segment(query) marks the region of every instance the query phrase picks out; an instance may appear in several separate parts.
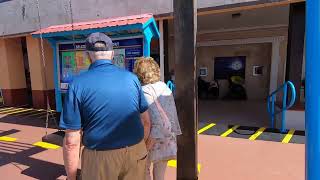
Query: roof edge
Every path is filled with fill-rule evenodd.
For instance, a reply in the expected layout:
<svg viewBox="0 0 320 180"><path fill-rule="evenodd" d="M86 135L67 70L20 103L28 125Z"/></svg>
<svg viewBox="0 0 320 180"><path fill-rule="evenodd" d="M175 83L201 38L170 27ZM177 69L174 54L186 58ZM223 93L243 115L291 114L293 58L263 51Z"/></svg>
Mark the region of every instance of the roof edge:
<svg viewBox="0 0 320 180"><path fill-rule="evenodd" d="M43 28L30 34L34 36L42 34L47 34L63 32L71 32L70 30L66 31L46 32L48 33L44 32L47 31L51 29L55 29L61 27L61 28L66 27L71 27L79 25L93 24L95 23L97 24L109 21L112 22L128 20L132 20L140 18L148 18L149 21L152 17L153 19L153 14L149 13L145 13L147 14L134 15L126 16L115 17L103 19L99 19L91 21L86 21L74 23L72 24L73 23L58 25L53 25L46 28ZM134 23L137 24L145 24L143 23ZM109 26L112 27L116 27L114 26ZM87 30L88 29L83 29L83 30ZM91 28L93 29L95 29L96 28ZM78 30L77 28L75 31ZM106 27L101 27L104 28Z"/></svg>

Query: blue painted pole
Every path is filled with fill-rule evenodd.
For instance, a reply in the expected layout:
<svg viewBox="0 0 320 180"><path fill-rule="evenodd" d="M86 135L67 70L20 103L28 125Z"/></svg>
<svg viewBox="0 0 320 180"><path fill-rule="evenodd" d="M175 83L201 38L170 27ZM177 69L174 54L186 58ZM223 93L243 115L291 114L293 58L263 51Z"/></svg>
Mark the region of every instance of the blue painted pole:
<svg viewBox="0 0 320 180"><path fill-rule="evenodd" d="M306 50L306 180L320 180L320 114L320 60L320 0L307 0L307 5L306 9L307 15L306 35L307 39Z"/></svg>
<svg viewBox="0 0 320 180"><path fill-rule="evenodd" d="M151 41L153 37L153 33L151 27L147 27L149 28L145 28L143 32L144 36L144 46L143 53L144 51L143 55L146 57L149 57L151 53Z"/></svg>
<svg viewBox="0 0 320 180"><path fill-rule="evenodd" d="M144 38L144 41L143 54L144 57L149 57L151 53L150 54L151 49L150 45L151 41L150 41L146 38Z"/></svg>
<svg viewBox="0 0 320 180"><path fill-rule="evenodd" d="M272 99L271 102L272 100L271 105L272 105L271 110L271 116L272 114L271 119L271 127L274 128L275 128L275 122L274 124L275 114L275 95L272 95L271 98Z"/></svg>
<svg viewBox="0 0 320 180"><path fill-rule="evenodd" d="M57 51L58 51L56 46L56 42L52 40L49 40L51 46L53 50L53 54L54 68L54 79L55 91L56 109L57 112L62 112L62 100L60 88L58 74L59 74L58 69L58 60L59 62L57 55Z"/></svg>

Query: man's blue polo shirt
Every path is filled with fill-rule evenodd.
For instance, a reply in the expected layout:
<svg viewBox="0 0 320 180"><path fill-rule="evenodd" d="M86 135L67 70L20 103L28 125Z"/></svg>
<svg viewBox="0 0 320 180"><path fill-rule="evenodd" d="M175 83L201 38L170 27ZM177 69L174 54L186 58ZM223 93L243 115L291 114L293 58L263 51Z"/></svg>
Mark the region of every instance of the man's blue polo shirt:
<svg viewBox="0 0 320 180"><path fill-rule="evenodd" d="M117 149L136 144L143 140L144 134L144 129L139 115L148 109L148 105L143 94L140 83L137 77L132 73L122 69L114 65L108 60L99 60L91 64L88 71L76 77L69 85L69 89L64 100L64 105L60 123L60 128L75 130L83 129L83 143L85 147L95 150L104 150Z"/></svg>

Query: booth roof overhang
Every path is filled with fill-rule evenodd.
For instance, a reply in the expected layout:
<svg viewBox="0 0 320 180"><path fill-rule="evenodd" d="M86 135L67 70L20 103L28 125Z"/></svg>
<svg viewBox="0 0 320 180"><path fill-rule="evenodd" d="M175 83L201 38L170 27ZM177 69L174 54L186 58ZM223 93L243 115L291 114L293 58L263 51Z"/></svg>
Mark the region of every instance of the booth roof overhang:
<svg viewBox="0 0 320 180"><path fill-rule="evenodd" d="M158 30L156 22L152 14L142 14L140 15L128 16L122 17L110 18L92 21L52 26L38 30L31 35L34 37L39 39L42 34L42 37L50 40L59 41L71 41L74 39L83 39L91 33L96 32L101 32L105 33L112 38L116 38L124 36L144 35L145 38L159 38L160 34Z"/></svg>

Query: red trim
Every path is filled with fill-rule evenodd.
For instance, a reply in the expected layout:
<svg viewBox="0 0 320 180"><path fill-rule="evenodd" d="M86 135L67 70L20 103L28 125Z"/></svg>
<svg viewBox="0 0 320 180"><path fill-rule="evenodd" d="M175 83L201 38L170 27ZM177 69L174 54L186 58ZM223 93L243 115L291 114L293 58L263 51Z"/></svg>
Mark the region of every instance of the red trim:
<svg viewBox="0 0 320 180"><path fill-rule="evenodd" d="M145 23L153 17L153 14L142 14L140 15L128 16L122 17L110 18L99 20L86 22L74 23L72 28L72 24L67 24L61 25L51 26L47 28L41 29L41 33L49 33L62 32L76 30L85 30L89 29L102 28L119 26L137 24L143 24ZM33 33L31 34L40 34L40 30Z"/></svg>

